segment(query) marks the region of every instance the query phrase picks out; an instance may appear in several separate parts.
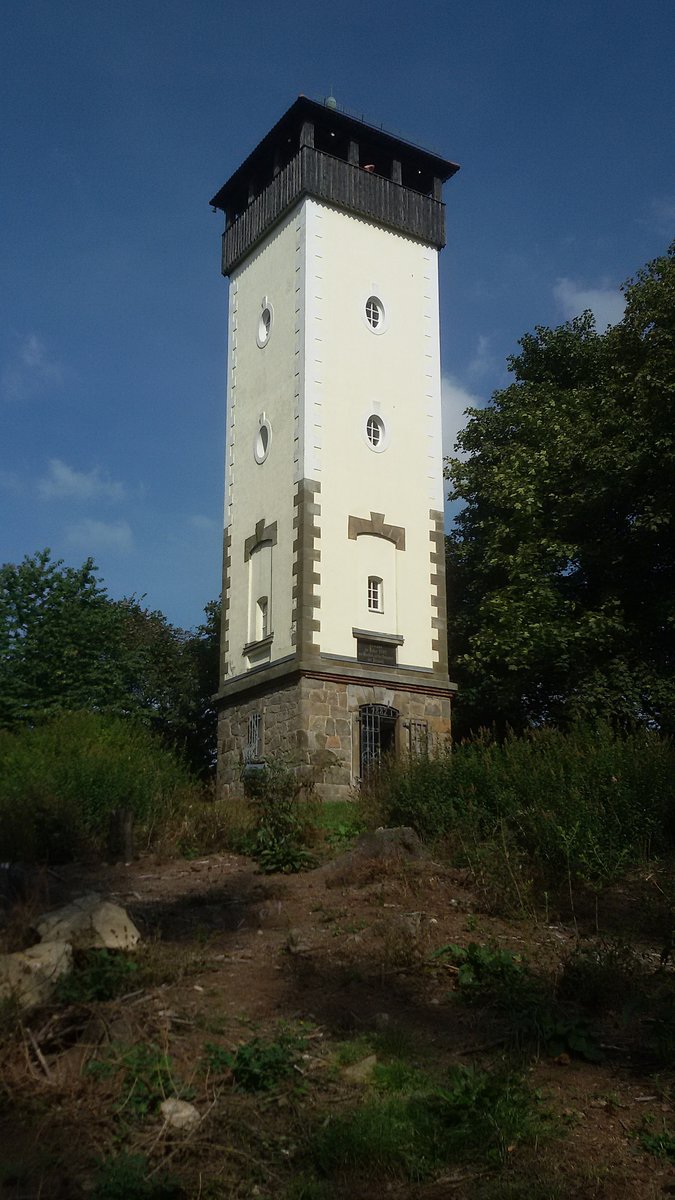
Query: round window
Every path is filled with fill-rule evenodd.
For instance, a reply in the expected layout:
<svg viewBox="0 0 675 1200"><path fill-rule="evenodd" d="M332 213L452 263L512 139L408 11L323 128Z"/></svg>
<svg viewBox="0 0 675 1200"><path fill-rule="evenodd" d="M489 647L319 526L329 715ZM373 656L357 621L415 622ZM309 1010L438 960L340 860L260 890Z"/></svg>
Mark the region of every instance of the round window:
<svg viewBox="0 0 675 1200"><path fill-rule="evenodd" d="M372 413L367 417L365 428L366 440L371 449L380 452L386 448L386 431L384 423L381 417L378 414Z"/></svg>
<svg viewBox="0 0 675 1200"><path fill-rule="evenodd" d="M376 296L371 296L366 300L365 310L366 318L369 325L373 331L381 331L384 323L384 309L381 301Z"/></svg>
<svg viewBox="0 0 675 1200"><path fill-rule="evenodd" d="M272 306L265 298L258 322L257 334L256 338L258 346L262 348L267 344L271 333L274 315Z"/></svg>
<svg viewBox="0 0 675 1200"><path fill-rule="evenodd" d="M271 439L271 426L264 417L260 422L258 430L255 437L254 448L254 455L256 462L260 464L265 461L269 451Z"/></svg>

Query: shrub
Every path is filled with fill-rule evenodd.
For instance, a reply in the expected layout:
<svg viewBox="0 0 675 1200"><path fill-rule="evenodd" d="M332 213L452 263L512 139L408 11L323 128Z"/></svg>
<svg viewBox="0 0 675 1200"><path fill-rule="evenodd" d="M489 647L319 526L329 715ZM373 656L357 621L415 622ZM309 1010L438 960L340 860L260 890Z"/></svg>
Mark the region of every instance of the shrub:
<svg viewBox="0 0 675 1200"><path fill-rule="evenodd" d="M247 767L244 774L245 791L251 802L255 816L256 832L250 842L250 852L265 873L295 873L312 867L316 863L306 846L308 832L303 821L303 805L307 804L308 785L298 778L290 765L280 760L270 760L266 764Z"/></svg>
<svg viewBox="0 0 675 1200"><path fill-rule="evenodd" d="M388 824L410 824L426 839L449 837L458 856L470 862L474 848L490 846L504 861L505 882L518 891L518 878L508 854L513 849L531 859L543 883L575 878L596 886L618 878L626 869L653 854L665 851L675 841L675 749L670 741L646 730L620 737L605 725L594 728L579 727L568 733L544 729L519 737L511 735L501 743L487 736L457 746L452 753L436 760L386 766L374 782L381 818Z"/></svg>
<svg viewBox="0 0 675 1200"><path fill-rule="evenodd" d="M101 852L105 846L113 813L121 809L132 811L137 830L150 842L199 792L199 785L175 752L166 748L158 737L124 719L83 712L66 714L27 730L0 734L0 821L3 857L12 860L35 861L65 861L85 852Z"/></svg>

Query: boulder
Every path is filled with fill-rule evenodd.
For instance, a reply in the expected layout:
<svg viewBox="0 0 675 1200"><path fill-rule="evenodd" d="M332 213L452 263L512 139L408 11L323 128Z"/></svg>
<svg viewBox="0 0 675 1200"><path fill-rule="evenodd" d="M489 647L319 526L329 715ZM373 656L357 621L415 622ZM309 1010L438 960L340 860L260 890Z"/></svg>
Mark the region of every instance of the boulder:
<svg viewBox="0 0 675 1200"><path fill-rule="evenodd" d="M116 950L131 950L140 942L140 933L123 908L102 898L96 893L90 893L57 910L43 915L38 919L36 927L42 942L67 941L76 949L102 948Z"/></svg>
<svg viewBox="0 0 675 1200"><path fill-rule="evenodd" d="M342 1074L345 1080L353 1083L364 1084L370 1082L377 1064L377 1058L374 1054L366 1057L358 1062L344 1068Z"/></svg>
<svg viewBox="0 0 675 1200"><path fill-rule="evenodd" d="M69 943L62 940L41 943L21 952L0 956L0 1000L13 999L24 1009L33 1008L48 1001L59 979L71 970L73 957L72 948Z"/></svg>
<svg viewBox="0 0 675 1200"><path fill-rule="evenodd" d="M192 1129L202 1120L198 1111L191 1103L175 1098L167 1098L160 1106L160 1111L166 1122L175 1129Z"/></svg>
<svg viewBox="0 0 675 1200"><path fill-rule="evenodd" d="M379 828L360 836L352 849L341 855L327 867L325 881L327 887L345 886L359 878L363 871L364 865L369 863L420 859L425 856L425 850L415 830L410 827Z"/></svg>

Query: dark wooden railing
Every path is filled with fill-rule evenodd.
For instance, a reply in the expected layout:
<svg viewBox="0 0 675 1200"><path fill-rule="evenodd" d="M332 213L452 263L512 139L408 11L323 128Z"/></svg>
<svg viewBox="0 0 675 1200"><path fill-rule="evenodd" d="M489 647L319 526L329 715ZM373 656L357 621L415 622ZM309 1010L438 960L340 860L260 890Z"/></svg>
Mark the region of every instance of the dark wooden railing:
<svg viewBox="0 0 675 1200"><path fill-rule="evenodd" d="M407 234L428 244L441 248L445 245L444 204L437 200L306 145L223 233L222 270L226 276L234 268L302 194L307 194L359 215L370 218L387 227Z"/></svg>

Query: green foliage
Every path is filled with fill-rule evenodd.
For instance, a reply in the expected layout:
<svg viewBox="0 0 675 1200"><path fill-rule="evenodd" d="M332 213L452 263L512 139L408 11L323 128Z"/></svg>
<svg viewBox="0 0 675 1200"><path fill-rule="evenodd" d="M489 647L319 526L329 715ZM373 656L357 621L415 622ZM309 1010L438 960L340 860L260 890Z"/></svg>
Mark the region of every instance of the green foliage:
<svg viewBox="0 0 675 1200"><path fill-rule="evenodd" d="M121 1089L119 1099L115 1107L116 1112L132 1118L143 1118L155 1113L164 1099L176 1093L176 1085L172 1075L172 1064L168 1054L153 1043L140 1043L132 1045L112 1044L105 1056L90 1061L87 1068L89 1074L97 1078L104 1079L119 1076L121 1080Z"/></svg>
<svg viewBox="0 0 675 1200"><path fill-rule="evenodd" d="M675 1130L668 1129L664 1123L662 1129L656 1133L647 1126L639 1135L642 1146L649 1152L657 1157L675 1162Z"/></svg>
<svg viewBox="0 0 675 1200"><path fill-rule="evenodd" d="M207 605L205 622L193 635L171 626L162 613L145 608L136 596L113 602L97 576L92 558L78 568L65 567L45 550L16 564L0 566L0 729L18 729L66 711L86 710L134 719L188 754L193 766L203 774L212 769L215 759L215 715L210 699L218 684L217 671L219 602Z"/></svg>
<svg viewBox="0 0 675 1200"><path fill-rule="evenodd" d="M482 945L472 942L466 948L451 944L435 952L435 957L446 956L459 967L457 982L460 994L467 1003L494 1008L507 1023L511 1042L522 1048L543 1047L549 1055L555 1057L564 1052L594 1063L601 1060L600 1048L596 1037L585 1019L561 1005L550 984L532 973L527 966L511 953L491 945Z"/></svg>
<svg viewBox="0 0 675 1200"><path fill-rule="evenodd" d="M55 996L58 1003L87 1003L108 1000L130 991L133 986L134 976L138 969L138 963L122 952L103 949L93 949L76 952L74 969L58 981Z"/></svg>
<svg viewBox="0 0 675 1200"><path fill-rule="evenodd" d="M673 483L675 452L672 400L675 389L675 242L667 254L647 265L626 288L626 312L621 324L597 334L590 312L556 329L538 328L520 341L521 353L508 361L515 382L495 394L486 409L469 410L469 422L457 441L465 456L447 460L452 499L465 502L448 543L449 621L452 657L458 670L460 686L456 729L465 731L495 724L500 728L603 717L626 727L645 722L672 733L675 709L675 513Z"/></svg>
<svg viewBox="0 0 675 1200"><path fill-rule="evenodd" d="M670 741L644 729L622 736L604 726L578 727L566 734L552 729L537 730L520 737L511 734L499 742L485 736L456 746L451 755L427 762L390 766L377 782L381 819L389 825L410 824L425 838L448 837L458 855L478 872L481 851L491 847L493 860L500 859L505 888L517 896L528 883L528 868L545 887L566 877L600 885L619 878L627 868L671 847L675 833L675 749Z"/></svg>
<svg viewBox="0 0 675 1200"><path fill-rule="evenodd" d="M254 810L256 831L251 841L250 852L264 873L295 873L315 866L315 860L306 847L307 831L302 818L302 804L308 788L296 775L291 766L280 760L270 760L263 765L252 764L245 768L244 775L245 790Z"/></svg>
<svg viewBox="0 0 675 1200"><path fill-rule="evenodd" d="M413 1089L370 1099L355 1109L328 1119L312 1139L311 1150L314 1167L324 1175L333 1175L349 1170L361 1170L376 1176L386 1175L421 1179L443 1164L468 1160L487 1164L503 1162L508 1151L521 1141L532 1139L544 1130L536 1095L530 1091L520 1077L513 1074L458 1067L450 1072L447 1085L440 1087L417 1075L409 1080Z"/></svg>
<svg viewBox="0 0 675 1200"><path fill-rule="evenodd" d="M150 1167L145 1156L140 1154L121 1153L113 1157L102 1160L93 1183L93 1200L180 1200L185 1194L179 1183L165 1172L150 1175Z"/></svg>
<svg viewBox="0 0 675 1200"><path fill-rule="evenodd" d="M104 850L112 813L122 808L132 812L138 829L148 838L158 833L198 793L198 786L185 764L152 733L123 719L83 712L64 714L44 723L12 733L0 731L0 823L3 833L3 852L8 859L64 861L88 850Z"/></svg>
<svg viewBox="0 0 675 1200"><path fill-rule="evenodd" d="M303 1042L295 1035L282 1033L276 1040L271 1041L256 1037L241 1045L232 1053L217 1044L205 1043L205 1064L212 1073L217 1075L229 1070L237 1090L249 1093L266 1092L274 1090L284 1080L293 1074Z"/></svg>

